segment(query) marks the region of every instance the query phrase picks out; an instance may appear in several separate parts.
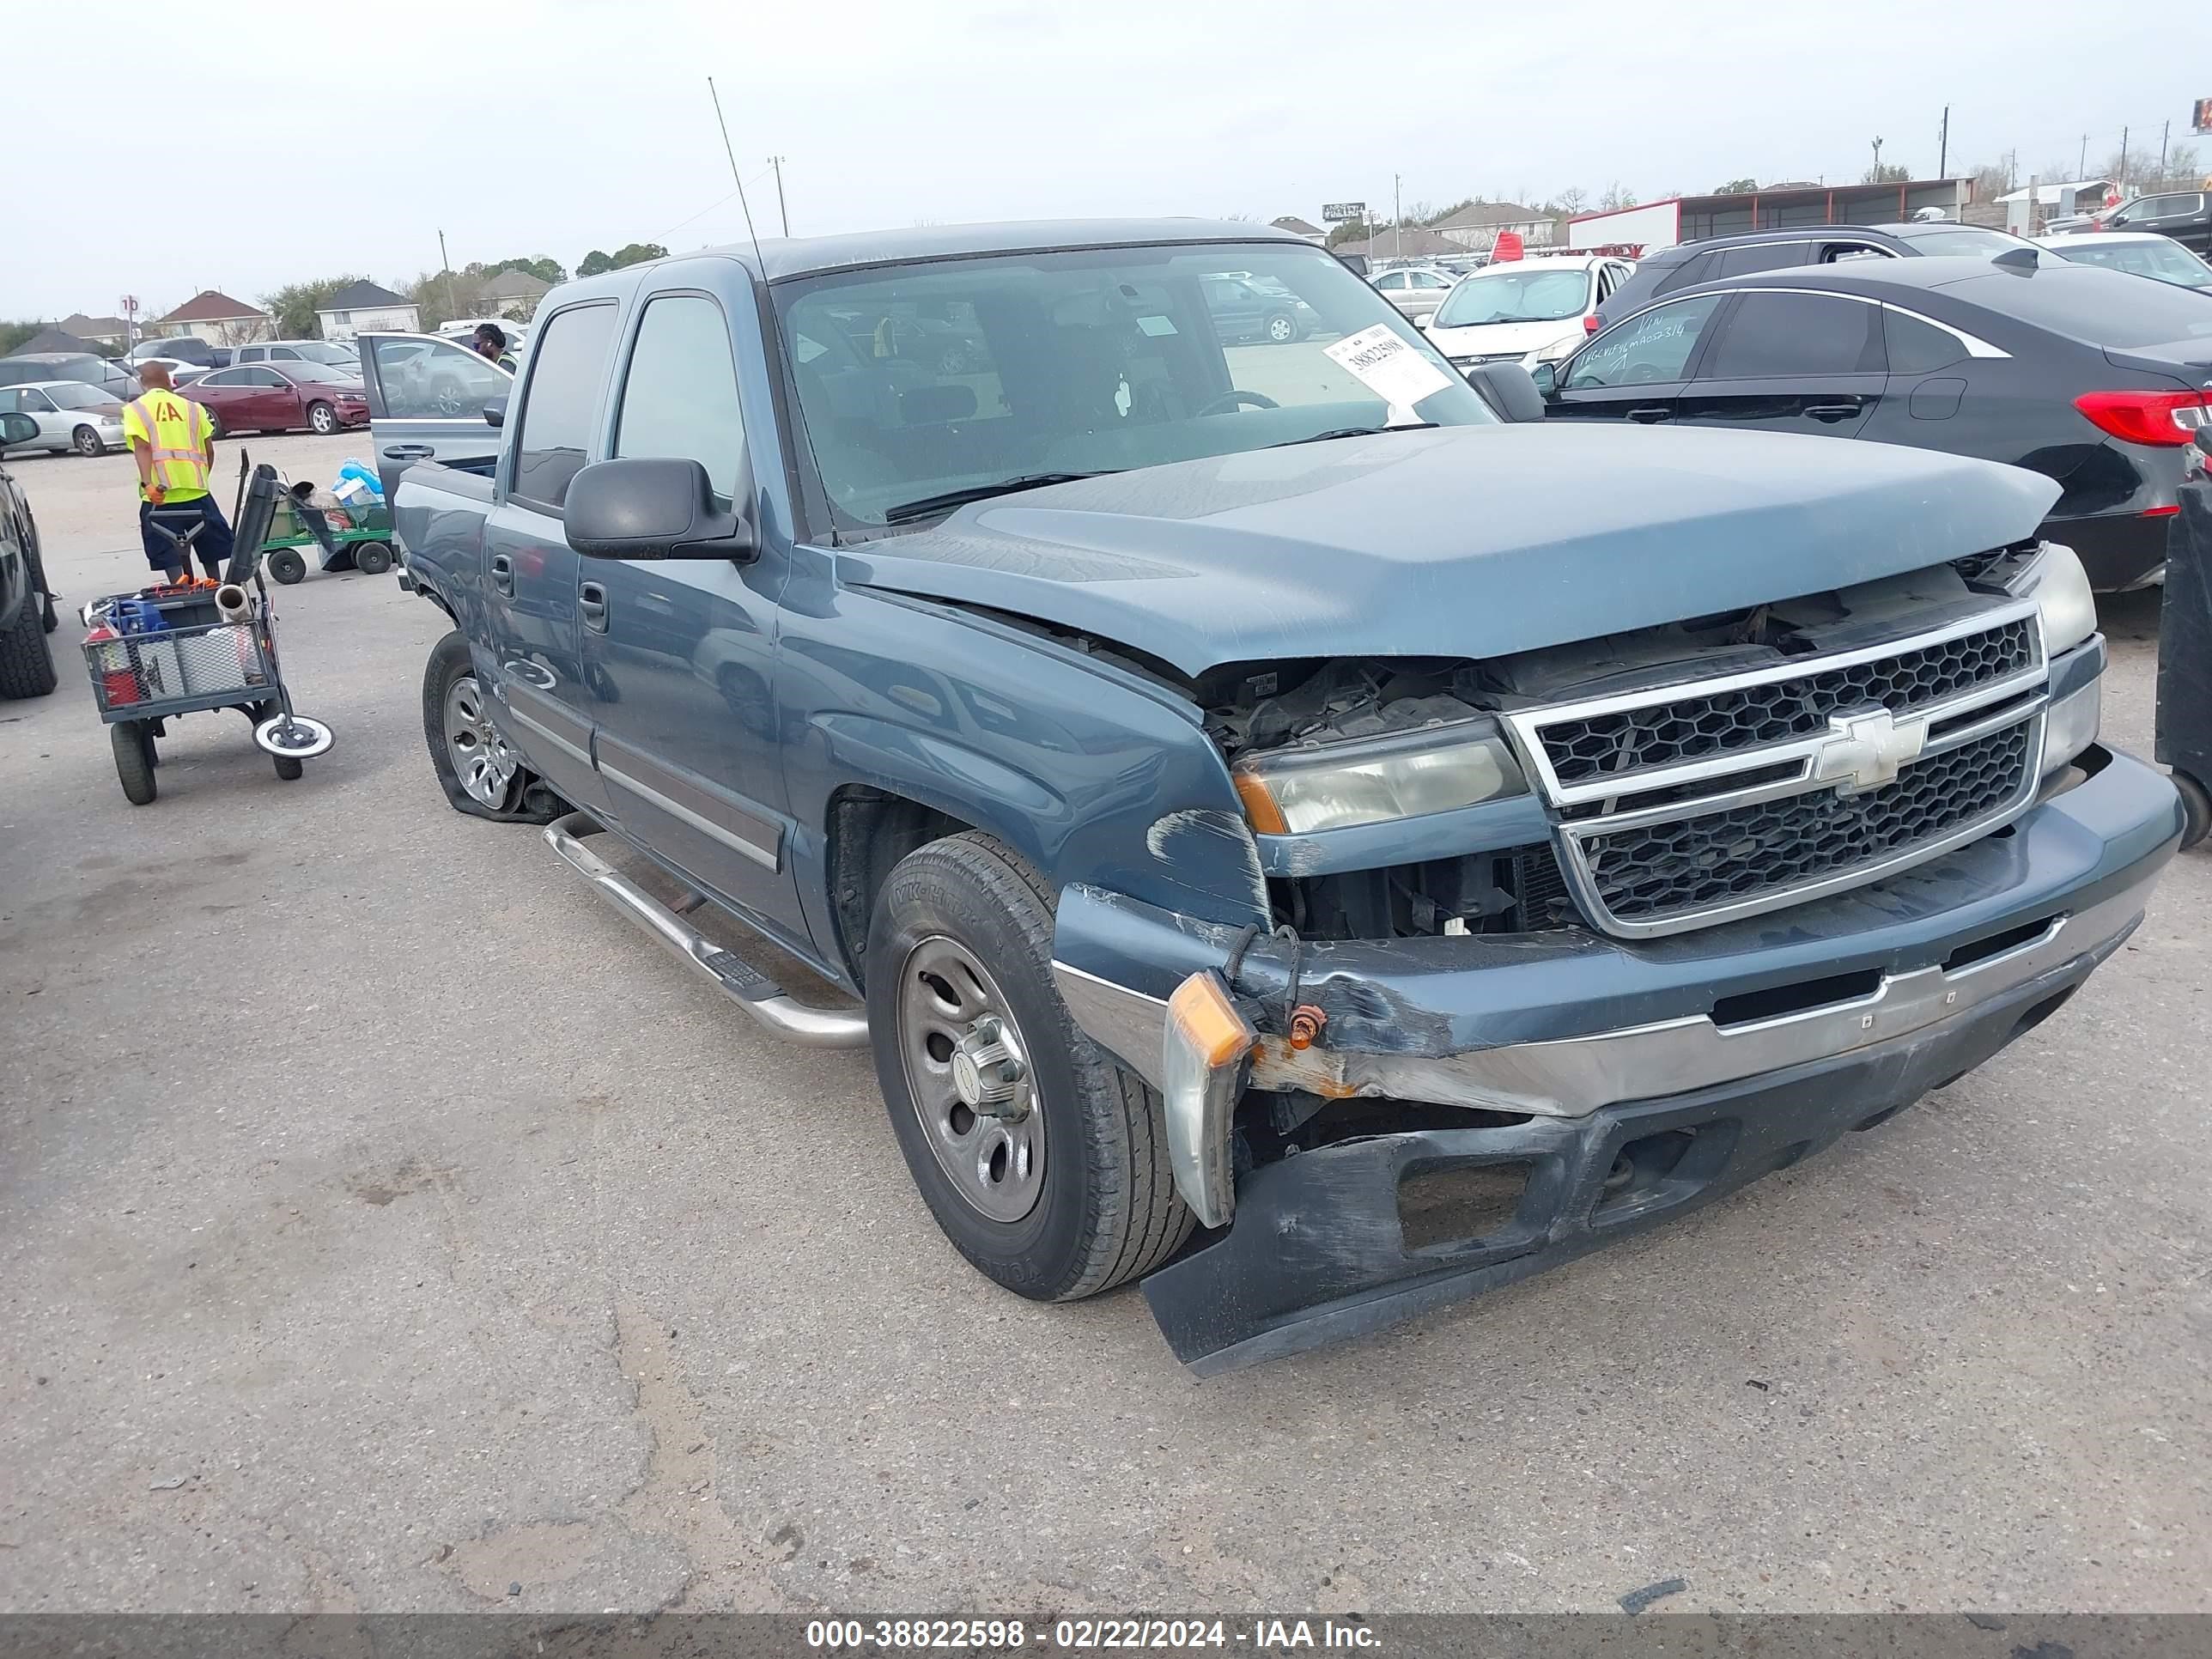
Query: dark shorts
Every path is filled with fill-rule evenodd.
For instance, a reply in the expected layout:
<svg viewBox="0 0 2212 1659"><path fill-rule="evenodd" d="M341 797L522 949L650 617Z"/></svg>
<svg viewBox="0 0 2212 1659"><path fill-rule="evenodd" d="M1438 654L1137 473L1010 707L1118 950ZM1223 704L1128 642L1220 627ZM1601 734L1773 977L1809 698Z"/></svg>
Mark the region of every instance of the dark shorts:
<svg viewBox="0 0 2212 1659"><path fill-rule="evenodd" d="M166 572L185 566L189 573L189 561L171 536L181 537L193 526L193 510L198 508L199 528L191 543L191 550L198 554L208 574L219 577L233 550L233 533L210 494L191 501L167 502L161 510L162 523L171 533L166 535L155 526L153 504L142 500L140 515L143 546L151 569Z"/></svg>

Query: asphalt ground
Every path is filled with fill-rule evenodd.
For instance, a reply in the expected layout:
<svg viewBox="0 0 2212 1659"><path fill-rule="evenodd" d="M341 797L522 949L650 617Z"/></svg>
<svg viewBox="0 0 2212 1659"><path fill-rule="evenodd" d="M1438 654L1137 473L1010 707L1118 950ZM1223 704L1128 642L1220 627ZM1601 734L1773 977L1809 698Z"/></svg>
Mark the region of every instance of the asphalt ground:
<svg viewBox="0 0 2212 1659"><path fill-rule="evenodd" d="M283 783L235 714L189 718L165 745L156 805L126 805L65 624L59 692L0 708L0 1610L844 1609L967 1611L1581 1609L1677 1577L1668 1610L2207 1610L2212 1334L2203 1061L2212 857L2177 860L2138 935L2059 1017L1902 1117L1661 1232L1370 1340L1200 1383L1173 1363L1136 1293L1043 1308L998 1291L945 1244L906 1176L866 1058L779 1047L605 908L526 829L466 820L445 805L422 749L418 676L445 620L387 577L319 576L280 592L280 635L299 707L337 728L337 748ZM143 580L124 457L11 462L42 523L52 577L72 602ZM2107 736L2148 750L2155 595L2111 604ZM253 441L255 457L327 482L357 435Z"/></svg>

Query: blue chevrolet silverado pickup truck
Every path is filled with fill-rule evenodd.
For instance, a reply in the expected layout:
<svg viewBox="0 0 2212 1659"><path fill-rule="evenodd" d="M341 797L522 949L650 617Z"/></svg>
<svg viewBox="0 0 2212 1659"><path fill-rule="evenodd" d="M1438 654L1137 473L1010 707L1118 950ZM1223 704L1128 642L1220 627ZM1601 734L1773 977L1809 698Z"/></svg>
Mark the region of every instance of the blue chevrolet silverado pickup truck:
<svg viewBox="0 0 2212 1659"><path fill-rule="evenodd" d="M1316 248L1243 225L1172 221L953 228L769 243L671 259L562 286L546 296L514 392L484 377L483 411L428 398L421 345L363 354L409 582L453 619L423 684L425 738L451 803L480 817L537 822L557 854L761 1024L805 1043L872 1048L894 1134L943 1232L979 1270L1024 1297L1072 1299L1138 1278L1175 1352L1203 1372L1294 1351L1534 1273L1685 1212L1893 1115L2050 1016L2131 932L2184 822L2171 784L2097 739L2104 644L2079 561L2034 536L2056 487L2030 472L1927 453L1791 435L1549 428L1510 374L1462 379L1349 270ZM1214 329L1205 285L1225 277L1296 295L1319 322L1304 338L1244 343ZM704 903L740 918L855 1000L799 1000L694 925ZM669 903L631 876L640 856L692 898Z"/></svg>

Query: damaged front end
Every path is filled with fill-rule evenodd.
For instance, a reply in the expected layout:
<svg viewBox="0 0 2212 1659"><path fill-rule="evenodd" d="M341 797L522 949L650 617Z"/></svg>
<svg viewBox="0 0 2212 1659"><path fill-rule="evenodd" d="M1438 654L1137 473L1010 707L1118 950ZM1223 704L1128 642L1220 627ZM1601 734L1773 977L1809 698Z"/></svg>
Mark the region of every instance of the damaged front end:
<svg viewBox="0 0 2212 1659"><path fill-rule="evenodd" d="M1534 1273L1715 1198L1886 1117L1972 1067L2055 1010L2130 932L2181 824L2171 786L2093 740L2102 641L2081 624L2065 562L2033 546L1839 592L1493 663L1350 662L1227 670L1199 690L1249 825L1272 927L1197 921L1083 883L1062 890L1054 952L1059 988L1085 1032L1161 1091L1178 1188L1212 1234L1144 1284L1177 1357L1207 1373L1317 1345Z"/></svg>

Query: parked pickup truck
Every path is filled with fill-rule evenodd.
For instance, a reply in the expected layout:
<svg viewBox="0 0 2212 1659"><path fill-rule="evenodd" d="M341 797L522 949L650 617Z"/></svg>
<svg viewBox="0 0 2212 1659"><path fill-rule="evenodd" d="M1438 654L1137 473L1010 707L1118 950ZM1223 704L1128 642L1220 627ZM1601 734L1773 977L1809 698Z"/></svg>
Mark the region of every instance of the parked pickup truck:
<svg viewBox="0 0 2212 1659"><path fill-rule="evenodd" d="M2056 1011L2135 927L2184 820L2166 779L2097 741L2104 644L2079 561L2033 537L2057 486L2030 472L1938 454L1795 435L1547 428L1518 370L1462 378L1370 288L1320 249L1244 225L1177 222L951 228L778 242L631 267L550 293L515 395L462 421L385 416L374 339L364 355L381 455L441 454L394 477L409 581L453 619L422 687L430 758L453 805L481 817L538 819L555 851L758 1022L805 1043L871 1048L895 1136L945 1236L983 1273L1030 1298L1078 1298L1138 1278L1176 1353L1209 1372L1310 1346L1534 1273L1683 1212L1884 1119L1972 1068ZM630 878L639 856L859 1000L842 1007L793 997ZM1306 341L1232 345L1211 328L1203 284L1224 271L1297 294L1321 323ZM927 325L951 319L971 344L949 366Z"/></svg>
<svg viewBox="0 0 2212 1659"><path fill-rule="evenodd" d="M54 690L58 681L46 637L58 624L55 601L43 567L38 534L27 500L9 471L0 467L0 700L43 696ZM26 414L0 411L0 455L11 447L37 441L39 422Z"/></svg>

